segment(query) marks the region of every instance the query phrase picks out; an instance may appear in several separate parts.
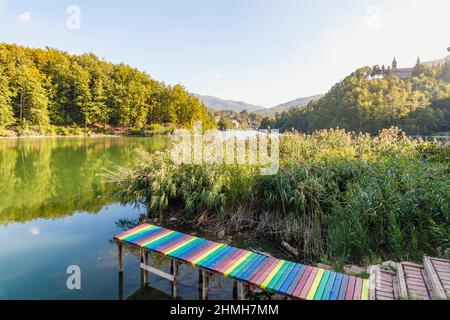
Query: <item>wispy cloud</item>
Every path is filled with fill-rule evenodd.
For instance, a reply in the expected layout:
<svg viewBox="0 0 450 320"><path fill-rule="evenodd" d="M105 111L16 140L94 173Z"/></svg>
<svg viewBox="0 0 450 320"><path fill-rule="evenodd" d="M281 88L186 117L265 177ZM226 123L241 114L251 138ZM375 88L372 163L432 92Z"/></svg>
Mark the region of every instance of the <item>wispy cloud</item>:
<svg viewBox="0 0 450 320"><path fill-rule="evenodd" d="M27 23L31 22L31 12L23 12L23 13L19 15L19 21L22 23Z"/></svg>

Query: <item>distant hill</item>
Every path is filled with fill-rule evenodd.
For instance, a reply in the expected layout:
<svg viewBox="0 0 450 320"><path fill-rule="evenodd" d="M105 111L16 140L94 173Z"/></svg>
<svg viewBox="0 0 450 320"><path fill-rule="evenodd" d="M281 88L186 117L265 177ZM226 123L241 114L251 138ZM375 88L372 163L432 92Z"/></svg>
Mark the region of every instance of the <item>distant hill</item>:
<svg viewBox="0 0 450 320"><path fill-rule="evenodd" d="M423 62L422 64L423 64L430 67L434 65L444 64L446 61L450 60L450 55L444 58L430 61Z"/></svg>
<svg viewBox="0 0 450 320"><path fill-rule="evenodd" d="M226 100L211 96L196 94L194 93L193 95L200 99L208 108L214 111L219 111L228 110L238 112L245 110L249 112L256 112L254 111L265 109L265 107L258 105L254 105L250 104L240 101Z"/></svg>
<svg viewBox="0 0 450 320"><path fill-rule="evenodd" d="M272 116L276 114L276 113L280 113L289 109L293 107L299 106L299 107L307 105L311 100L317 100L324 96L322 95L324 94L321 94L317 95L306 97L299 98L282 104L276 106L272 108L267 109L257 110L255 113L266 116Z"/></svg>

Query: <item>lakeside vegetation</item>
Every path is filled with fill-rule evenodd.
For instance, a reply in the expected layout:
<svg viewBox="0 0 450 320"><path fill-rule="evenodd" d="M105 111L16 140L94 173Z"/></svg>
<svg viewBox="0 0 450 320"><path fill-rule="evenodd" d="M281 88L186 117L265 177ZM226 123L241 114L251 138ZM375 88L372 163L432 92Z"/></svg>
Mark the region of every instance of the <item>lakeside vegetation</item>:
<svg viewBox="0 0 450 320"><path fill-rule="evenodd" d="M397 126L409 135L429 135L439 132L450 132L450 58L445 63L429 67L418 63L411 78L403 79L389 75L389 71L378 66L360 68L334 86L323 98L311 101L306 107L297 107L271 117L264 118L261 123L261 128L274 128L284 130L294 129L301 132L309 133L317 130L340 127L350 131L376 133L380 130L392 126Z"/></svg>
<svg viewBox="0 0 450 320"><path fill-rule="evenodd" d="M150 216L158 218L176 214L191 225L198 225L209 230L224 230L231 232L246 229L287 242L296 247L307 261L325 261L339 264L373 262L380 259L413 260L419 261L424 254L449 258L450 224L450 146L441 143L411 139L396 128L382 130L377 136L340 130L322 130L309 135L290 133L283 135L280 142L280 171L274 176L261 176L257 165L174 165L170 158L169 151L155 154L140 153L138 165L131 169L123 168L109 174L109 179L118 184L120 190L117 196L123 203L147 204Z"/></svg>
<svg viewBox="0 0 450 320"><path fill-rule="evenodd" d="M114 64L103 61L93 54L76 55L53 49L34 49L10 44L0 43L0 136L13 132L19 135L88 135L95 132L110 133L116 128L126 132L139 130L152 131L151 127L157 125L163 126L190 127L195 120L201 120L206 128L216 126L213 116L199 99L187 92L181 85L169 86L155 80L145 73L124 64Z"/></svg>

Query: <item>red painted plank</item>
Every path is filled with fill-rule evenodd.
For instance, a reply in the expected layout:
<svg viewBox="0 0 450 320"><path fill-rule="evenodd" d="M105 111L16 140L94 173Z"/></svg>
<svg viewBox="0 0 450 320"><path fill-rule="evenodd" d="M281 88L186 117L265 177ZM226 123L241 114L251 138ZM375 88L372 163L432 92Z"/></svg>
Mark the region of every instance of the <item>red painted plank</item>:
<svg viewBox="0 0 450 320"><path fill-rule="evenodd" d="M345 300L352 300L353 298L353 294L355 286L356 278L354 276L350 276L347 288Z"/></svg>
<svg viewBox="0 0 450 320"><path fill-rule="evenodd" d="M185 261L189 261L190 262L194 260L201 255L216 245L217 245L217 243L211 242L205 246L198 250L194 252L193 252L184 258Z"/></svg>
<svg viewBox="0 0 450 320"><path fill-rule="evenodd" d="M266 269L265 270L257 280L253 282L255 284L259 286L262 284L267 277L273 270L281 260L277 259L273 259L273 261L270 266Z"/></svg>
<svg viewBox="0 0 450 320"><path fill-rule="evenodd" d="M294 296L298 297L300 294L305 284L309 277L309 276L313 269L313 267L309 266L305 268L305 270L295 289L292 294Z"/></svg>
<svg viewBox="0 0 450 320"><path fill-rule="evenodd" d="M139 240L140 241L133 242L136 244L140 246L143 246L144 244L149 242L158 237L162 235L167 234L171 231L170 230L164 229L161 230L149 236Z"/></svg>
<svg viewBox="0 0 450 320"><path fill-rule="evenodd" d="M263 268L256 274L253 277L250 281L253 284L257 284L262 283L262 282L261 278L266 277L270 271L267 270L271 270L275 267L279 260L272 258L270 258L269 262L265 264Z"/></svg>
<svg viewBox="0 0 450 320"><path fill-rule="evenodd" d="M218 266L216 268L217 271L220 272L224 272L232 265L242 257L247 251L243 250L240 249L240 250L231 255L230 258L223 262Z"/></svg>
<svg viewBox="0 0 450 320"><path fill-rule="evenodd" d="M360 300L361 298L362 287L363 281L361 278L357 278L356 280L354 293L353 296L353 300Z"/></svg>
<svg viewBox="0 0 450 320"><path fill-rule="evenodd" d="M157 251L161 252L165 252L184 242L196 238L194 237L189 235L185 235L180 238L172 242L165 245L157 250Z"/></svg>
<svg viewBox="0 0 450 320"><path fill-rule="evenodd" d="M120 234L115 236L115 238L121 238L137 231L139 231L151 225L147 224L143 224L141 225L136 227L132 229L126 231Z"/></svg>
<svg viewBox="0 0 450 320"><path fill-rule="evenodd" d="M304 286L300 293L299 298L304 299L306 299L306 295L307 296L310 289L319 270L318 268L314 267L312 267L312 270Z"/></svg>

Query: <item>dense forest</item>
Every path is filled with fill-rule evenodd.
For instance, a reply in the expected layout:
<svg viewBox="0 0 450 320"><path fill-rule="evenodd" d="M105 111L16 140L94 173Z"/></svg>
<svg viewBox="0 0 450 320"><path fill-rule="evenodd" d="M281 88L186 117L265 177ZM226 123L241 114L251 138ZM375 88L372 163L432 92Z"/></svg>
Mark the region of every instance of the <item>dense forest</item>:
<svg viewBox="0 0 450 320"><path fill-rule="evenodd" d="M395 76L389 76L389 73L378 66L360 68L335 86L321 99L312 101L305 107L294 108L277 115L273 118L264 118L261 123L261 128L278 128L284 130L295 130L303 132L312 132L316 130L338 127L353 131L375 133L381 129L393 126L397 126L407 133L425 135L440 132L450 131L450 60L443 64L429 67L418 63L415 67L413 75L410 79L403 80Z"/></svg>
<svg viewBox="0 0 450 320"><path fill-rule="evenodd" d="M205 105L185 90L181 85L169 86L152 79L149 75L127 65L104 62L93 54L74 55L54 49L34 49L8 44L0 44L0 133L6 133L5 128L12 128L23 134L30 133L54 134L63 132L68 126L98 131L112 126L127 129L144 129L149 126L166 125L185 127L192 125L195 120L202 120L206 128L215 126L214 118L208 111Z"/></svg>

